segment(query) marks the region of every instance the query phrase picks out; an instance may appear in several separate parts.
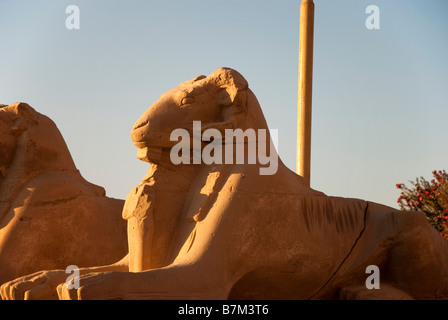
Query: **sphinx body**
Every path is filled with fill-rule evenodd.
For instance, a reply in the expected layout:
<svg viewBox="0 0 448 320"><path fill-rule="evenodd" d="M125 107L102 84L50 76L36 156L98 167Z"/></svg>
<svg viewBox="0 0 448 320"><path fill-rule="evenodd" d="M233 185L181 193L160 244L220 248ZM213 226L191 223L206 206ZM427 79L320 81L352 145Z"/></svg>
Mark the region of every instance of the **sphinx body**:
<svg viewBox="0 0 448 320"><path fill-rule="evenodd" d="M124 201L106 197L104 188L97 186L86 181L76 168L62 136L54 123L47 117L37 112L26 103L16 103L8 106L3 105L0 110L0 284L37 271L49 269L64 269L70 265L86 266L112 263L125 255L127 250L126 239L126 225L120 217Z"/></svg>
<svg viewBox="0 0 448 320"><path fill-rule="evenodd" d="M81 288L70 289L62 282L57 287L58 297L64 299L324 299L348 298L423 299L448 298L448 246L420 213L406 213L364 200L331 197L308 187L301 177L290 170L278 159L278 169L273 175L259 175L262 164L230 163L175 165L170 161L170 151L177 141L170 140L170 133L177 128L192 130L193 121L201 121L204 129L213 128L221 132L227 129L268 129L258 101L243 77L237 71L221 67L208 76L199 76L167 92L144 113L134 126L131 135L138 150L138 158L151 164L148 174L128 196L122 213L128 224L129 255L117 265L84 269L80 278ZM2 286L1 293L3 298L22 297L23 293L33 289L38 275L21 278ZM376 265L381 272L381 287L373 292L365 289L366 269L369 265Z"/></svg>

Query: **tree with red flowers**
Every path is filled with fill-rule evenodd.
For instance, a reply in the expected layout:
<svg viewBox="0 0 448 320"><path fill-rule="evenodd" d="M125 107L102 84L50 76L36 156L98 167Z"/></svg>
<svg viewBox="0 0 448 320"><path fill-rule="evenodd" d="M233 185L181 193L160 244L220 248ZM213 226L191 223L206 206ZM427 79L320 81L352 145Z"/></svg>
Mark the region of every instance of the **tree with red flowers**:
<svg viewBox="0 0 448 320"><path fill-rule="evenodd" d="M445 170L441 171L434 170L432 173L434 177L430 182L426 181L423 177L417 178L415 182L411 182L413 186L409 188L403 184L397 184L396 187L401 190L401 194L397 201L402 211L420 211L425 213L430 224L435 227L442 236L448 241L448 175Z"/></svg>

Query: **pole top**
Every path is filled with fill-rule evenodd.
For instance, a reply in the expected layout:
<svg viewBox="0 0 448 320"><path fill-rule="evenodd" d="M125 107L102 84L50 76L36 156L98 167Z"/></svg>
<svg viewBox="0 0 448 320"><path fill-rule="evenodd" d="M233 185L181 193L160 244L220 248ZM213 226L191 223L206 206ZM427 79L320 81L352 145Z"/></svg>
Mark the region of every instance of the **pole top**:
<svg viewBox="0 0 448 320"><path fill-rule="evenodd" d="M314 3L313 0L302 0L301 2L301 6L310 6L314 7Z"/></svg>

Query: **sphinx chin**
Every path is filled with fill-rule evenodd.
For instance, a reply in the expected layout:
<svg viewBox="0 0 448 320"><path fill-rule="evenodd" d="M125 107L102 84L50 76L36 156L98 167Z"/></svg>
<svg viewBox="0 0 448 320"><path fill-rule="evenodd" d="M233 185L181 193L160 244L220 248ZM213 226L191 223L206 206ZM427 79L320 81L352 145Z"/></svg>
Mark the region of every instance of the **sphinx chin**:
<svg viewBox="0 0 448 320"><path fill-rule="evenodd" d="M154 163L157 162L162 159L162 153L163 149L159 147L139 147L137 151L137 158L142 161L150 163Z"/></svg>

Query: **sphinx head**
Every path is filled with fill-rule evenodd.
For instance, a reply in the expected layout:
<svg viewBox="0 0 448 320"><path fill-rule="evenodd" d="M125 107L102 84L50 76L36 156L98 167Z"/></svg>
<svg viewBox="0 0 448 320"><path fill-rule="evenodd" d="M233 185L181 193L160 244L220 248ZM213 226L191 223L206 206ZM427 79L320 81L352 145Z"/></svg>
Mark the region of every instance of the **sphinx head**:
<svg viewBox="0 0 448 320"><path fill-rule="evenodd" d="M31 126L36 122L36 111L27 104L25 103L16 103L11 105L0 105L0 179L3 179L8 171L16 155L20 136Z"/></svg>
<svg viewBox="0 0 448 320"><path fill-rule="evenodd" d="M191 80L182 83L177 87L163 94L140 118L135 124L131 133L132 140L139 149L161 150L173 147L177 143L170 140L171 133L176 129L185 129L191 132L193 128L193 121L201 121L203 130L214 128L222 131L239 127L244 119L247 110L248 92L248 83L237 71L227 68L219 68L208 76L200 75Z"/></svg>
<svg viewBox="0 0 448 320"><path fill-rule="evenodd" d="M4 179L12 172L16 181L44 172L67 170L71 172L77 171L62 136L53 121L47 117L39 113L26 103L18 102L7 106L5 105L0 105L0 188Z"/></svg>

